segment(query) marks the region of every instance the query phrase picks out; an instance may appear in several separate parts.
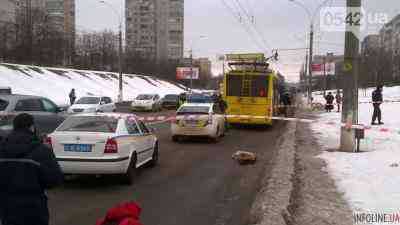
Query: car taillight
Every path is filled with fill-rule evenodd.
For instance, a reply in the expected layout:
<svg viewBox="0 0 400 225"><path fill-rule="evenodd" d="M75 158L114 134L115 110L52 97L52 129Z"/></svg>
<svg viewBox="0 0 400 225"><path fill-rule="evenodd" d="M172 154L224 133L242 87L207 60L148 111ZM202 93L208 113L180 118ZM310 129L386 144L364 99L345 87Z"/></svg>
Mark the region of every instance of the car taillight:
<svg viewBox="0 0 400 225"><path fill-rule="evenodd" d="M45 136L43 140L43 144L49 147L50 148L52 148L52 141L51 137L47 136Z"/></svg>
<svg viewBox="0 0 400 225"><path fill-rule="evenodd" d="M118 145L115 139L108 139L105 146L104 152L105 154L114 153L118 153Z"/></svg>

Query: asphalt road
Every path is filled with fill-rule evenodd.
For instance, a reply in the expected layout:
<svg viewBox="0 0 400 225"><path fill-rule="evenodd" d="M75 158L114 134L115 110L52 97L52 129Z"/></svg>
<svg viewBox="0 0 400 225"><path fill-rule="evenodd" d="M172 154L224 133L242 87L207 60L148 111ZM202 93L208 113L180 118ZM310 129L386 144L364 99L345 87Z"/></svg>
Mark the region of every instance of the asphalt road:
<svg viewBox="0 0 400 225"><path fill-rule="evenodd" d="M168 124L157 125L156 132L160 141L160 164L154 168L142 168L134 185L128 186L121 185L111 178L107 177L77 177L66 182L63 187L53 190L49 192L49 203L52 225L91 225L105 214L107 209L118 203L133 200L138 202L142 208L141 222L145 225L221 225L225 224L234 225L243 225L248 223L250 209L263 176L270 171L270 166L276 152L275 145L277 138L285 128L284 122L277 122L272 128L264 129L232 129L218 144L211 144L203 140L193 140L178 144L171 141ZM254 152L258 154L258 160L255 165L241 166L231 159L231 155L238 150L245 150Z"/></svg>

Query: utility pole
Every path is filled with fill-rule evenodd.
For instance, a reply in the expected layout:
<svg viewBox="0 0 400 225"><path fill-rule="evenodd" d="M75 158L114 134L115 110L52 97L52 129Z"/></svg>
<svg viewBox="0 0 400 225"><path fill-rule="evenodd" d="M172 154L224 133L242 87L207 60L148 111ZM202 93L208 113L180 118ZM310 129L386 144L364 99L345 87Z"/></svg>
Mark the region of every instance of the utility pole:
<svg viewBox="0 0 400 225"><path fill-rule="evenodd" d="M312 70L313 56L314 32L314 28L313 23L311 23L310 28L310 36L309 53L309 68L308 89L308 104L311 104L312 94L312 88L313 90L312 83Z"/></svg>
<svg viewBox="0 0 400 225"><path fill-rule="evenodd" d="M324 69L323 74L324 78L323 79L323 95L326 96L327 84L327 80L326 65L326 56L324 56L323 59L323 71Z"/></svg>
<svg viewBox="0 0 400 225"><path fill-rule="evenodd" d="M361 10L361 0L347 0L347 13L345 41L345 55L344 66L343 89L343 100L342 123L347 125L341 127L340 148L341 151L350 152L354 152L356 144L354 130L350 125L358 124L358 82L359 62L358 64L359 56L359 40L357 34L360 34L360 24L355 23L353 19L356 13L352 12L350 8L357 8Z"/></svg>
<svg viewBox="0 0 400 225"><path fill-rule="evenodd" d="M307 93L307 96L309 92L308 91L309 87L308 82L309 79L308 74L308 69L309 65L308 60L308 51L306 54L305 64L304 75L304 88Z"/></svg>
<svg viewBox="0 0 400 225"><path fill-rule="evenodd" d="M191 88L190 92L192 92L193 88L193 49L191 49L190 52L190 90Z"/></svg>
<svg viewBox="0 0 400 225"><path fill-rule="evenodd" d="M119 65L119 93L118 98L119 96L119 102L122 102L123 100L123 68L122 49L122 25L120 21L119 28L119 51L118 55Z"/></svg>
<svg viewBox="0 0 400 225"><path fill-rule="evenodd" d="M26 45L27 54L29 63L32 64L33 62L33 32L32 13L32 0L27 0L25 1L26 11L26 32L27 36Z"/></svg>

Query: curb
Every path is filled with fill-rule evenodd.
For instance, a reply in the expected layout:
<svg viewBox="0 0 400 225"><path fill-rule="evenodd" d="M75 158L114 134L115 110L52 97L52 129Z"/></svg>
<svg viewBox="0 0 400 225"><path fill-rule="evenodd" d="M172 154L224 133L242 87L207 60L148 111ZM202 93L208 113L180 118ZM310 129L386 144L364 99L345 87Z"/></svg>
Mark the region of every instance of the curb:
<svg viewBox="0 0 400 225"><path fill-rule="evenodd" d="M272 171L267 176L263 178L262 185L263 185L257 194L251 210L251 214L253 218L252 224L257 225L286 225L291 224L291 218L289 210L291 195L293 188L293 180L295 165L295 148L297 122L290 122L287 127L286 131L279 139L278 153L277 154Z"/></svg>

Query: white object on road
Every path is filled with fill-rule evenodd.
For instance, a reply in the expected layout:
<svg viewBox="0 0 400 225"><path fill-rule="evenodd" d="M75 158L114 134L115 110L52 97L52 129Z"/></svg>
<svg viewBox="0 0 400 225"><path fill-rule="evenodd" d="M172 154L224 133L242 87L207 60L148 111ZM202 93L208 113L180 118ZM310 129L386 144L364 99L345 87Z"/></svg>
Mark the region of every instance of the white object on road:
<svg viewBox="0 0 400 225"><path fill-rule="evenodd" d="M238 151L232 155L232 157L233 159L238 161L241 165L249 164L253 164L255 163L257 159L256 154L251 152L245 151Z"/></svg>
<svg viewBox="0 0 400 225"><path fill-rule="evenodd" d="M224 135L225 131L225 117L221 110L217 104L209 103L188 103L183 105L178 109L177 113L176 118L171 124L171 129L172 137L174 141L178 140L178 137L183 136L203 136L212 138L217 140L220 137Z"/></svg>
<svg viewBox="0 0 400 225"><path fill-rule="evenodd" d="M102 96L85 96L87 97L82 97L73 105L68 109L68 113L72 114L73 113L85 113L104 112L114 112L116 108L115 104L112 101L110 97Z"/></svg>
<svg viewBox="0 0 400 225"><path fill-rule="evenodd" d="M156 164L158 159L158 142L157 138L145 124L133 115L110 113L96 113L92 114L79 114L71 116L64 121L53 133L48 136L47 143L53 147L54 152L64 174L122 174L130 184L132 182L135 169L147 163Z"/></svg>
<svg viewBox="0 0 400 225"><path fill-rule="evenodd" d="M161 99L159 95L157 94L140 94L132 101L131 106L132 110L136 110L155 111L160 111L161 109Z"/></svg>

